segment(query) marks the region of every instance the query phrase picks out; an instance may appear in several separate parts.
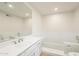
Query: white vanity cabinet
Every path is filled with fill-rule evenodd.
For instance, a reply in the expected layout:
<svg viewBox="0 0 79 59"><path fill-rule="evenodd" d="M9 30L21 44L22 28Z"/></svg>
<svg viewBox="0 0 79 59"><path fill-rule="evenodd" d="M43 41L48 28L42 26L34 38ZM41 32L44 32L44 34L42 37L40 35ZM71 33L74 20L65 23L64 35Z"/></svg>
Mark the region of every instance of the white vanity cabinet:
<svg viewBox="0 0 79 59"><path fill-rule="evenodd" d="M41 40L40 40L36 42L31 46L26 49L20 54L18 55L21 56L39 56L41 52Z"/></svg>
<svg viewBox="0 0 79 59"><path fill-rule="evenodd" d="M0 47L0 56L39 56L41 52L41 42L43 38L41 37L35 37L31 35L29 36L25 36L23 37L23 41L21 41L21 42L16 44L12 44L13 42L14 41L18 42L17 41L18 39L12 41L10 41L10 44L9 42L5 42L5 47L3 46L4 47ZM6 45L7 43L7 47ZM2 45L1 44L1 46L2 46ZM8 54L5 54L6 53Z"/></svg>

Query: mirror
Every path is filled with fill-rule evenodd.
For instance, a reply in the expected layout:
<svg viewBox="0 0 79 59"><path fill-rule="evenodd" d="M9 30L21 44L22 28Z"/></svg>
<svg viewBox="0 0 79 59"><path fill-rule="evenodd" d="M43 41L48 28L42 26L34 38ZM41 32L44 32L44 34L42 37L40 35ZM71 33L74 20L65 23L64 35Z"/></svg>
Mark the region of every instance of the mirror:
<svg viewBox="0 0 79 59"><path fill-rule="evenodd" d="M6 41L14 39L18 37L21 37L22 36L31 34L32 30L32 18L31 20L32 16L32 10L23 2L0 2L0 43Z"/></svg>

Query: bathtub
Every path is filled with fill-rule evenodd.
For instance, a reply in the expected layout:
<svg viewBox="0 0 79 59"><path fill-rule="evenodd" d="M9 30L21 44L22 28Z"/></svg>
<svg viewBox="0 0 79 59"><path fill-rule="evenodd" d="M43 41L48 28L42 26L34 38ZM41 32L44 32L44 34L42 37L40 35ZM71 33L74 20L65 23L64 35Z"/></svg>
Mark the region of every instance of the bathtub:
<svg viewBox="0 0 79 59"><path fill-rule="evenodd" d="M47 53L49 56L79 56L79 43L75 42L64 42L62 46L60 43L60 45L56 43L53 43L43 42L43 49L42 47L43 52ZM62 50L62 48L63 48L63 49Z"/></svg>

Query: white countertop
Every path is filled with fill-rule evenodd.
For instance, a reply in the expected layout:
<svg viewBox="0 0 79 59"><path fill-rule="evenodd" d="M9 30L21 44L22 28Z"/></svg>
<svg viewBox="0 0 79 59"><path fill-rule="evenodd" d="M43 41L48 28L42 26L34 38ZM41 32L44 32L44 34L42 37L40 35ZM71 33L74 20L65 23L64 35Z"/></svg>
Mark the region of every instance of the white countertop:
<svg viewBox="0 0 79 59"><path fill-rule="evenodd" d="M22 42L15 44L10 45L12 44L7 45L9 46L1 47L0 50L0 56L14 56L18 55L24 51L26 49L31 46L36 42L40 40L42 37L37 37L31 35L27 36L21 37L24 38L23 42ZM17 39L16 38L16 40L17 40Z"/></svg>

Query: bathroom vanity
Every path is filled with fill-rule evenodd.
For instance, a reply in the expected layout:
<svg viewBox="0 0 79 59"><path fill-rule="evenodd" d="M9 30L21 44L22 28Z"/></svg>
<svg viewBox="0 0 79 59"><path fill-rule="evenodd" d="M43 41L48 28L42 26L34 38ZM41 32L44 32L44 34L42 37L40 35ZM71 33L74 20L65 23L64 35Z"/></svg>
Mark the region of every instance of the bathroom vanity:
<svg viewBox="0 0 79 59"><path fill-rule="evenodd" d="M0 44L0 56L39 56L41 52L41 43L42 37L37 37L30 35L29 36L25 36L21 37L18 38L7 42L1 43ZM1 45L2 43L2 47ZM16 42L16 43L15 44L15 42ZM3 44L4 44L4 45L3 46Z"/></svg>

